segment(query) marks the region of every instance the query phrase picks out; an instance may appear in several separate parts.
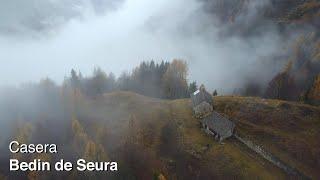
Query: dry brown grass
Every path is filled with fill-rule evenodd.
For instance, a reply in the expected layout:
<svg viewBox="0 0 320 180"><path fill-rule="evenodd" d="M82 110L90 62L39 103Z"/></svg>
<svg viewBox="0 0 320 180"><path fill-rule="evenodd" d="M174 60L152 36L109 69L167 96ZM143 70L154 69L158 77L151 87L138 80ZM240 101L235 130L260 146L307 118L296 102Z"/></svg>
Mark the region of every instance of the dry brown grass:
<svg viewBox="0 0 320 180"><path fill-rule="evenodd" d="M128 92L118 92L107 94L102 98L97 99L91 103L90 107L95 107L91 110L100 114L99 121L107 124L117 137L124 137L128 129L129 120L130 115L134 114L136 118L135 127L137 134L136 141L151 154L154 154L156 158L160 159L164 168L162 173L170 179L188 178L200 178L204 179L219 178L219 179L232 178L247 179L253 177L259 177L259 179L285 179L287 176L283 171L275 167L240 145L233 140L228 140L223 145L218 143L213 139L201 131L199 121L192 116L190 100L186 99L170 101L150 98ZM105 115L103 119L100 117L103 117L101 113ZM90 124L85 127L89 128Z"/></svg>
<svg viewBox="0 0 320 180"><path fill-rule="evenodd" d="M193 168L191 176L199 175L205 177L228 178L237 177L242 178L259 177L263 179L277 178L282 179L288 177L285 173L248 150L232 139L221 145L201 131L199 121L193 118L189 99L169 101L146 97L128 92L116 92L104 95L104 98L93 101L91 105L96 113L104 116L104 121L117 122L109 124L117 136L124 136L120 132L127 132L129 116L133 114L136 116L139 135L137 141L162 159L165 167L172 165L180 166L180 170L167 168L167 172L160 172L174 179L187 168ZM216 110L231 118L237 125L236 130L241 136L245 137L262 146L283 161L308 176L315 178L319 177L320 144L318 140L320 136L320 108L299 103L275 100L269 100L253 97L242 97L232 96L226 97L218 96L214 98ZM163 134L171 133L171 141L164 142ZM163 131L169 127L170 131ZM209 174L200 173L209 171ZM164 154L158 151L166 151ZM184 158L186 162L182 163Z"/></svg>
<svg viewBox="0 0 320 180"><path fill-rule="evenodd" d="M115 92L93 99L88 99L84 97L75 105L75 115L82 127L82 130L88 138L104 149L109 159L119 161L120 172L116 173L123 179L131 178L142 179L151 179L161 174L167 179L250 179L254 178L261 179L285 179L290 178L285 172L258 156L233 138L226 140L222 145L201 130L199 121L192 116L191 104L189 99L173 100L173 101L150 98L129 92ZM216 110L228 116L237 124L236 131L242 136L247 138L264 147L285 162L307 175L316 179L320 177L318 172L319 166L319 141L320 111L319 107L290 102L249 97L223 97L219 96L214 98ZM73 143L72 135L65 138L66 142ZM70 153L75 154L75 150L70 149ZM86 146L77 148L85 150ZM45 134L35 134L40 137ZM44 132L35 130L36 133ZM70 148L68 143L65 148ZM115 177L110 173L110 178ZM70 127L72 122L70 118Z"/></svg>
<svg viewBox="0 0 320 180"><path fill-rule="evenodd" d="M216 97L215 99L216 107L219 112L224 113L230 117L236 122L237 126L236 130L240 135L248 138L260 145L278 157L283 161L307 175L314 178L320 177L318 169L320 168L320 134L319 130L320 126L320 108L308 105L298 103L275 100L267 100L259 98L249 97Z"/></svg>

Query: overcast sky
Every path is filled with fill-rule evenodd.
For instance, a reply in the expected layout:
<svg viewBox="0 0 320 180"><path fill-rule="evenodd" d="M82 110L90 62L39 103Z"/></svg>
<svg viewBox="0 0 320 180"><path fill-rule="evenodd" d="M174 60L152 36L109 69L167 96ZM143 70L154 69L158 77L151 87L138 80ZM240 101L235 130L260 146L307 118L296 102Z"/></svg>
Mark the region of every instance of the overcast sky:
<svg viewBox="0 0 320 180"><path fill-rule="evenodd" d="M189 78L205 84L211 89L215 88L230 92L241 83L244 78L251 74L264 76L269 73L268 68L252 70L254 66L258 66L260 60L278 50L280 42L278 35L272 31L266 32L264 36L244 40L240 38L233 38L221 39L217 32L222 28L216 26L213 17L203 11L203 6L198 0L127 0L121 1L115 0L30 0L26 1L14 0L6 1L2 0L0 4L0 85L14 85L26 82L35 82L47 76L60 83L72 68L79 70L85 75L89 75L95 66L99 66L108 72L112 71L117 75L124 71L129 71L143 60L170 60L177 58L186 60L190 66Z"/></svg>

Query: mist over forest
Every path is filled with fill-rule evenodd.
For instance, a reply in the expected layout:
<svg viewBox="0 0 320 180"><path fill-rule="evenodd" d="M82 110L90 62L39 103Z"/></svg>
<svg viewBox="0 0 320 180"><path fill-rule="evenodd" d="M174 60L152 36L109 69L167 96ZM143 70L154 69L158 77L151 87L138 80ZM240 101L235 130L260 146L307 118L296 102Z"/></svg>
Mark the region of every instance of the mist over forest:
<svg viewBox="0 0 320 180"><path fill-rule="evenodd" d="M56 143L63 153L58 156L39 156L39 158L55 160L62 157L72 160L82 157L91 160L118 160L123 167L118 176L92 173L50 174L42 177L76 178L83 176L89 179L105 177L125 179L131 177L142 179L164 176L173 179L185 179L190 177L203 179L241 177L260 175L267 179L279 175L285 179L286 175L269 165L261 166L248 157L239 160L238 147L226 144L226 151L220 149L206 162L198 159L211 147L205 138L198 141L196 137L203 138L191 112L189 98L202 84L213 97L217 111L233 118L239 118L239 129L253 137L261 137L268 148L270 139L282 139L270 146L275 153L289 154L285 159L309 177L319 177L316 168L320 167L318 141L319 134L316 130L295 135L296 129L317 128L320 100L320 2L316 0L146 0L32 0L24 1L12 0L0 2L0 97L0 177L32 179L33 175L28 173L9 174L5 160L11 157L6 146L13 138L25 143ZM198 144L194 147L178 138L189 135L188 140ZM217 164L216 169L210 169L210 162L216 162L214 158L221 159L221 165ZM309 136L311 142L304 142L302 134ZM30 155L16 158L26 160L34 158ZM244 174L240 171L241 167L249 167ZM265 129L265 124L272 126ZM133 164L139 160L141 164ZM201 149L190 150L197 147Z"/></svg>
<svg viewBox="0 0 320 180"><path fill-rule="evenodd" d="M36 82L45 77L49 77L60 84L72 68L88 76L97 65L107 72L113 72L117 77L124 71L129 72L143 61L170 61L176 58L186 60L190 69L188 78L192 81L196 80L207 85L210 90L217 89L225 93L232 93L235 88L239 88L248 79L258 79L262 83L266 82L280 70L284 63L280 57L287 55L287 41L291 41L291 31L284 38L278 28L270 23L266 23L261 27L254 28L255 32L248 35L240 33L227 34L227 32L241 31L242 26L257 18L258 9L267 6L270 2L254 1L247 10L239 14L235 24L230 25L228 19L220 19L224 14L208 8L210 3L205 1L191 0L185 1L179 0L174 2L165 0L152 2L144 0L110 1L111 0L89 1L73 0L63 1L58 0L54 1L32 1L19 5L20 11L13 11L18 2L12 1L3 3L1 7L0 44L2 51L0 57L5 63L2 67L1 85L15 85L27 82ZM277 60L272 61L276 56ZM217 15L213 13L221 13Z"/></svg>

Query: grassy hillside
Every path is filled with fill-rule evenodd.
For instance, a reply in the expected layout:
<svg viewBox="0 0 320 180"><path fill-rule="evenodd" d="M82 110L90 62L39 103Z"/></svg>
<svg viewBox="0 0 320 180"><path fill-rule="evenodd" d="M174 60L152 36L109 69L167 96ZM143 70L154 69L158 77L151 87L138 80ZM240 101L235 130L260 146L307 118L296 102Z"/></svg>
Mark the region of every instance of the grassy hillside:
<svg viewBox="0 0 320 180"><path fill-rule="evenodd" d="M278 177L285 177L283 172L239 146L234 140L229 140L223 145L218 144L200 130L198 120L193 119L189 100L162 101L155 99L151 99L134 94L122 93L109 94L105 96L107 102L113 101L122 102L127 105L122 111L131 114L135 114L137 121L140 125L142 131L147 131L154 130L151 133L154 139L150 140L141 139L144 146L150 147L155 151L163 150L168 151L175 143L177 149L181 149L181 153L194 158L195 163L201 163L192 166L192 159L189 165L197 171L205 172L205 170L198 168L208 168L207 171L218 177L233 176L240 177L244 177L260 176L266 178L276 175ZM320 175L317 171L320 166L319 162L320 146L319 140L320 134L318 130L320 126L320 108L301 104L275 100L267 100L258 98L242 97L215 97L216 108L218 111L227 115L235 121L237 125L237 132L242 136L247 138L264 147L283 161L289 165L297 169L308 176L315 177L319 177ZM178 159L169 152L162 157L163 152L158 152L162 158L169 156L168 162L164 161L166 167L171 160L177 164ZM167 138L171 141L175 138L175 142L168 142L164 135L172 134L173 137ZM175 174L176 170L169 170L170 174ZM144 144L149 141L151 144ZM147 134L144 138L149 138Z"/></svg>
<svg viewBox="0 0 320 180"><path fill-rule="evenodd" d="M276 100L267 100L259 98L239 97L217 97L215 103L216 101L218 111L226 114L234 120L237 124L237 131L240 135L249 139L262 146L267 150L275 155L288 164L309 176L315 178L320 176L318 169L320 166L320 145L319 141L320 135L319 129L320 125L320 108L308 105Z"/></svg>
<svg viewBox="0 0 320 180"><path fill-rule="evenodd" d="M55 135L54 140L58 143L60 153L56 158L54 154L50 159L54 160L63 157L72 160L82 157L92 160L111 160L119 162L119 172L106 174L102 173L90 173L78 174L74 172L70 174L50 174L51 177L56 176L68 179L81 178L107 177L117 179L150 179L154 178L179 179L250 179L254 177L261 179L285 179L289 178L285 172L264 160L233 138L229 139L222 144L217 142L202 131L198 120L192 117L190 99L175 100L171 101L151 98L128 92L114 92L92 99L78 95L73 98L74 103L70 108L74 111L72 116L66 123L66 132L61 132L62 135ZM307 175L316 178L320 176L316 170L319 169L319 144L317 140L319 136L320 116L320 109L315 107L282 101L266 100L256 98L234 97L215 97L215 103L218 111L231 117L237 124L237 132L242 136L262 145L285 162ZM33 123L33 131L28 134L24 133L26 141L33 142L32 138L41 136L45 139L52 139L52 137L46 137L46 129L52 129L53 125L48 126L44 124ZM43 175L29 173L27 177L43 177ZM0 171L1 175L7 173Z"/></svg>
<svg viewBox="0 0 320 180"><path fill-rule="evenodd" d="M134 147L143 152L146 157L142 157L138 153L134 155L135 149L128 153L134 157L145 158L141 165L133 165L134 172L128 169L126 173L132 173L130 177L143 178L147 179L156 173L160 173L169 179L175 179L198 178L202 179L223 178L241 178L259 177L262 179L278 178L282 179L286 178L286 174L281 170L253 154L253 153L242 147L234 140L226 141L224 145L218 143L201 131L199 121L193 118L189 99L170 101L149 98L132 93L126 92L116 92L118 93L105 94L103 98L92 101L88 107L92 107L87 114L94 114L101 117L90 118L89 123L85 118L82 122L91 136L96 136L96 126L92 125L92 119L95 119L95 123L104 124L110 131L108 139L119 139L118 144L112 144L113 147L107 148L111 159L119 159L119 154L125 147L129 143L126 141L133 141ZM123 158L123 166L127 166L128 160ZM135 138L127 138L133 135Z"/></svg>
<svg viewBox="0 0 320 180"><path fill-rule="evenodd" d="M104 124L110 132L108 136L111 140L124 139L132 133L137 136L133 141L152 156L159 170L150 170L150 176L155 171L159 171L170 179L192 177L216 177L220 178L231 177L249 178L253 176L268 179L275 177L286 178L285 173L244 148L235 140L227 140L223 146L216 142L201 131L199 121L193 118L189 99L170 101L149 98L128 92L115 92L117 93L106 94L101 98L91 101L87 108L91 117L86 118L82 120L89 133L94 132L91 136L99 136L94 134L96 126L92 121ZM230 117L237 123L237 133L261 145L285 162L294 167L308 176L319 177L317 170L319 166L319 144L317 140L319 136L318 129L320 125L320 109L312 106L273 100L267 100L256 98L234 97L215 97L216 109ZM116 147L108 148L108 151L117 151L123 147L120 142L118 149ZM128 122L133 119L133 126ZM185 174L186 170L191 174ZM140 174L135 174L138 178Z"/></svg>
<svg viewBox="0 0 320 180"><path fill-rule="evenodd" d="M102 138L102 141L106 141L106 148L111 159L122 159L125 170L124 174L131 174L126 176L136 177L138 179L149 179L156 173L160 173L169 179L193 179L197 177L202 179L221 178L230 178L237 177L248 178L253 176L268 179L278 177L287 177L284 173L267 162L253 155L245 149L241 149L237 143L230 141L222 145L216 142L201 131L199 121L191 116L192 115L189 99L172 101L167 101L149 98L132 93L126 92L116 92L118 93L105 94L103 98L100 98L89 103L87 108L89 112L86 113L89 117L80 121L92 137L99 137L97 127L107 126L107 137ZM138 156L141 162L134 162L142 164L133 164L128 168L128 160L120 152L129 147L134 150L127 152L132 156ZM128 141L133 141L133 148L128 144ZM139 149L143 156L133 149L135 148ZM135 138L127 138L133 135ZM130 126L130 121L134 122Z"/></svg>

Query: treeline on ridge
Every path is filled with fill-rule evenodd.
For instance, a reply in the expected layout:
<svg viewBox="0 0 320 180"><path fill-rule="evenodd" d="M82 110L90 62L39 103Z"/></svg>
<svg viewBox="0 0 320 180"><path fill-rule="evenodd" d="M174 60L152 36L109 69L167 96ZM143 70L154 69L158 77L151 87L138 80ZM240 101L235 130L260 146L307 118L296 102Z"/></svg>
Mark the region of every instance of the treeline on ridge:
<svg viewBox="0 0 320 180"><path fill-rule="evenodd" d="M78 90L82 93L89 96L95 96L110 92L119 90L136 92L137 93L147 96L159 98L171 99L188 98L190 93L194 92L197 88L196 82L188 83L187 77L188 71L187 63L182 60L174 60L171 62L165 62L157 63L153 61L144 61L130 73L122 73L117 79L112 72L108 74L98 67L94 69L92 76L84 77L81 72L76 72L73 68L71 71L71 75L65 79L63 86Z"/></svg>

